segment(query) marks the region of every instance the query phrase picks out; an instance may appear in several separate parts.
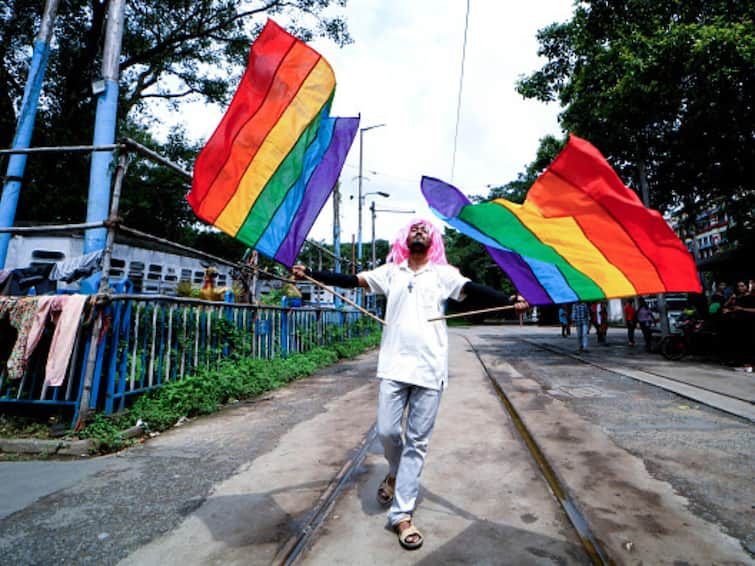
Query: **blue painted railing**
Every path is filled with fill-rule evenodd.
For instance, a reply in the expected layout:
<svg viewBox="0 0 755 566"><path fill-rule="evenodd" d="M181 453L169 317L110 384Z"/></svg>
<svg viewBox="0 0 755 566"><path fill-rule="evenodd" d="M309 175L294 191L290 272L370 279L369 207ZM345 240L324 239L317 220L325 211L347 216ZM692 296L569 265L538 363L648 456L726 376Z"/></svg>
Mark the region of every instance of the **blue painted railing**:
<svg viewBox="0 0 755 566"><path fill-rule="evenodd" d="M49 328L30 359L24 378L11 381L4 371L0 372L0 404L21 404L54 407L73 408L75 423L84 382L95 317L101 317L102 327L96 345L90 408L109 414L123 410L129 398L204 370L216 368L223 359L234 356L270 359L304 351L370 332L372 328L358 311L279 307L212 302L195 299L148 295L114 295L108 303L84 312L66 377L59 387L44 385L44 371L53 327Z"/></svg>

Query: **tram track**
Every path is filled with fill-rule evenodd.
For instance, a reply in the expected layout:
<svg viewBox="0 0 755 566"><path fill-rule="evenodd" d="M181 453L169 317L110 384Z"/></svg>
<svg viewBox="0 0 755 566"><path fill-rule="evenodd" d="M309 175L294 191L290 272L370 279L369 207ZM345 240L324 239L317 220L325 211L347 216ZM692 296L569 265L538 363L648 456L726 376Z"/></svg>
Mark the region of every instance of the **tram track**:
<svg viewBox="0 0 755 566"><path fill-rule="evenodd" d="M563 510L576 533L586 553L594 565L606 565L614 563L608 556L593 533L585 516L579 509L570 494L568 488L558 475L553 467L522 419L519 413L499 383L491 373L474 344L465 336L464 338L474 353L480 365L493 387L498 397L512 421L518 434L523 441L555 498Z"/></svg>
<svg viewBox="0 0 755 566"><path fill-rule="evenodd" d="M507 465L508 483L517 495L513 501L483 502L467 484L454 494L442 474L430 469L425 492L429 503L422 523L441 538L431 540L430 554L417 556L450 564L473 556L481 560L501 544L492 540L487 555L473 548L459 550L458 542L490 529L509 540L512 556L526 556L546 552L553 539L539 537L543 532L528 526L534 517L544 521L548 514L536 510L551 509L551 520L562 524L561 533L573 548L571 556L580 563L607 564L670 555L691 563L705 555L710 563L740 556L737 539L723 536L718 526L690 512L688 499L673 491L667 481L650 476L643 459L617 443L602 431L547 396L533 379L521 374L484 341L459 333L455 357L458 379L473 379L445 403L446 410L467 419L461 429L443 419L437 428L447 466L462 472L467 469L457 458L471 457L480 463L484 485L497 490L495 465ZM368 504L384 464L374 451L374 428L366 419L361 426L370 430L350 453L323 493L276 556L275 564L311 563L324 565L331 559L349 564L366 547L382 559L399 560L395 549L372 537L383 515ZM480 425L496 430L499 422L507 431L508 444L500 454L494 440L480 455L463 440ZM673 466L687 461L685 452L671 451L669 473L687 475ZM568 543L552 554L553 558L569 556ZM528 473L529 490L514 479ZM502 452L517 455L511 468ZM510 427L498 408L502 405L514 426ZM689 494L704 502L706 493L693 491ZM486 416L478 421L474 409L483 409ZM516 338L517 342L532 348L533 342ZM567 357L569 353L540 348ZM590 481L586 484L585 470L590 470ZM369 543L356 542L367 535ZM702 480L715 485L714 477ZM511 515L526 509L526 515ZM693 454L700 449L690 444ZM715 447L716 438L707 439Z"/></svg>
<svg viewBox="0 0 755 566"><path fill-rule="evenodd" d="M377 439L377 427L375 423L367 433L351 457L342 466L339 471L318 500L301 529L288 539L275 556L271 564L275 566L289 566L295 563L319 527L326 519L330 510L349 483L355 470L363 463L369 450L369 446Z"/></svg>
<svg viewBox="0 0 755 566"><path fill-rule="evenodd" d="M543 344L535 340L520 338L514 338L520 342L548 352L573 359L601 370L655 386L700 404L755 422L755 406L751 400L679 379L650 370L646 368L624 364L620 369L605 363L601 363L547 344Z"/></svg>

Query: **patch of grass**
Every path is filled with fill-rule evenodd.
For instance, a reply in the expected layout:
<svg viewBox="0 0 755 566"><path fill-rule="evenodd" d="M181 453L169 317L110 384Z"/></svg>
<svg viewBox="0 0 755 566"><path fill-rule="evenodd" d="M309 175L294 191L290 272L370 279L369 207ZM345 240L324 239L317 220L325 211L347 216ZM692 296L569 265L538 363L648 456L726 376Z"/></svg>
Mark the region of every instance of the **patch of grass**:
<svg viewBox="0 0 755 566"><path fill-rule="evenodd" d="M183 417L188 418L213 413L230 400L249 399L313 373L341 359L353 357L379 343L381 333L375 332L367 336L338 342L330 347L315 348L304 353L291 355L285 359L262 360L253 358L244 358L225 361L218 368L166 384L162 387L139 397L127 412L109 417L98 413L79 435L83 438L93 438L97 440L100 452L110 452L122 448L129 441L122 437L121 431L135 425L140 421L152 432L159 432L170 428Z"/></svg>
<svg viewBox="0 0 755 566"><path fill-rule="evenodd" d="M50 436L48 424L40 421L31 417L3 415L0 418L0 437L7 438L27 438L44 439Z"/></svg>
<svg viewBox="0 0 755 566"><path fill-rule="evenodd" d="M110 417L98 412L82 431L77 434L81 438L91 438L95 440L96 449L89 449L98 452L106 453L119 450L127 445L127 441L124 437L122 432L128 425L128 417L124 415L117 415Z"/></svg>

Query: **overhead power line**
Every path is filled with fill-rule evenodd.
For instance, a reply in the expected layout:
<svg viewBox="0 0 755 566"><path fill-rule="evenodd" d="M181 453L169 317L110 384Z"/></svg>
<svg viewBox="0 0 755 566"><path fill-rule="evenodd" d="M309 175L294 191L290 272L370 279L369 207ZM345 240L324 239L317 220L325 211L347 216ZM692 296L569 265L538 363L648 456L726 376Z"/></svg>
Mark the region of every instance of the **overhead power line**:
<svg viewBox="0 0 755 566"><path fill-rule="evenodd" d="M457 105L456 120L452 159L451 180L454 181L455 166L460 117L460 113L461 105L464 74L466 51L469 14L470 10L470 0L467 0L465 20L464 34L460 74L458 96Z"/></svg>

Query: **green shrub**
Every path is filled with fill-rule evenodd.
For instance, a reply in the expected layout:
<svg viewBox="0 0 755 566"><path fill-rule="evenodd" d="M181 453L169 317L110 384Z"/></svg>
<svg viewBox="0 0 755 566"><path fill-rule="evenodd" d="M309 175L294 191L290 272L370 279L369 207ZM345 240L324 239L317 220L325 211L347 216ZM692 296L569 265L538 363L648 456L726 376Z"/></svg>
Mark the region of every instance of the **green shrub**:
<svg viewBox="0 0 755 566"><path fill-rule="evenodd" d="M141 396L134 404L128 414L132 425L140 418L152 432L168 429L183 416L190 417L214 412L230 399L243 399L257 396L265 392L282 386L294 380L314 373L320 369L334 363L339 359L352 357L377 344L379 340L379 333L352 339L336 344L330 348L315 348L307 352L292 355L285 359L264 360L253 358L242 358L223 362L218 368L174 382Z"/></svg>

